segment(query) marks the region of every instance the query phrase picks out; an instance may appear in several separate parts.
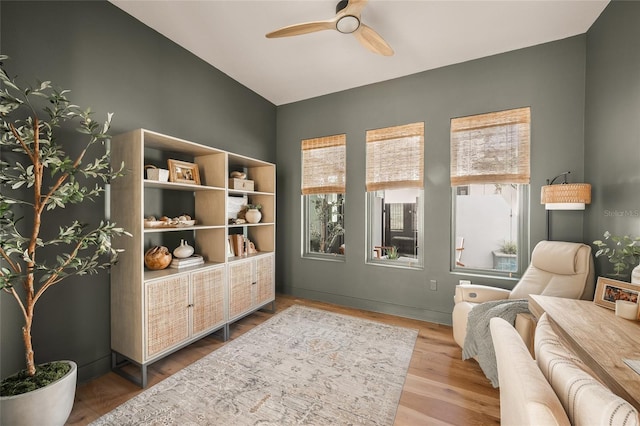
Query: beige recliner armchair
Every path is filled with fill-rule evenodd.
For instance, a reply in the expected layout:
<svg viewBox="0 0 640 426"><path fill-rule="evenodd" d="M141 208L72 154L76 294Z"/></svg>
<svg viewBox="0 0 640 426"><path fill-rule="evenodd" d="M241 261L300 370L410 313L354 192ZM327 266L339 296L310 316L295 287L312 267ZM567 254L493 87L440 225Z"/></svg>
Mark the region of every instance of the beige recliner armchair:
<svg viewBox="0 0 640 426"><path fill-rule="evenodd" d="M542 241L537 244L532 253L531 263L516 286L511 291L495 287L479 285L457 285L454 298L455 304L452 314L453 333L454 339L460 347L464 346L467 327L467 318L469 313L475 305L486 301L504 299L525 299L530 294L536 294L567 298L592 300L595 286L593 261L591 254L591 247L586 244L555 241ZM518 314L515 327L529 349L533 354L533 338L535 331L535 323L531 315L525 314Z"/></svg>

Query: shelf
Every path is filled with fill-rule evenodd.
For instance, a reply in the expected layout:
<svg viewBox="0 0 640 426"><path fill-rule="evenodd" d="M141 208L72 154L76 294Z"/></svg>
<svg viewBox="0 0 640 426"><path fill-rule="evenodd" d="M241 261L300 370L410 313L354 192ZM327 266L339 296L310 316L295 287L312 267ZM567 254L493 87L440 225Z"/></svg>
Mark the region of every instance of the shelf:
<svg viewBox="0 0 640 426"><path fill-rule="evenodd" d="M144 228L144 233L153 233L170 232L189 231L209 229L221 229L225 228L225 225L194 225L196 226L174 227L160 227Z"/></svg>
<svg viewBox="0 0 640 426"><path fill-rule="evenodd" d="M245 260L265 255L271 254L274 252L268 251L263 251L248 255L240 256L229 257L228 260L229 263L234 262Z"/></svg>
<svg viewBox="0 0 640 426"><path fill-rule="evenodd" d="M231 195L262 195L271 196L275 195L274 193L270 192L269 192L247 191L234 189L228 189L228 193Z"/></svg>
<svg viewBox="0 0 640 426"><path fill-rule="evenodd" d="M223 153L225 152L218 149L195 143L178 138L161 134L160 133L144 129L140 129L136 132L140 131L144 141L144 146L147 148L151 148L169 152L183 153L197 156Z"/></svg>
<svg viewBox="0 0 640 426"><path fill-rule="evenodd" d="M224 263L212 262L206 262L202 264L190 267L180 268L179 269L170 267L160 270L149 270L145 268L144 273L144 281L148 281L168 277L173 275L180 274L187 272L191 272L202 269L211 267L220 266L224 265Z"/></svg>
<svg viewBox="0 0 640 426"><path fill-rule="evenodd" d="M275 223L271 222L266 222L264 223L260 222L262 223L253 224L249 223L239 224L232 224L226 225L230 228L236 228L251 227L264 226L275 225Z"/></svg>
<svg viewBox="0 0 640 426"><path fill-rule="evenodd" d="M187 191L225 191L225 188L212 186L201 185L189 184L170 182L163 182L145 179L143 180L145 188L155 188L172 190Z"/></svg>

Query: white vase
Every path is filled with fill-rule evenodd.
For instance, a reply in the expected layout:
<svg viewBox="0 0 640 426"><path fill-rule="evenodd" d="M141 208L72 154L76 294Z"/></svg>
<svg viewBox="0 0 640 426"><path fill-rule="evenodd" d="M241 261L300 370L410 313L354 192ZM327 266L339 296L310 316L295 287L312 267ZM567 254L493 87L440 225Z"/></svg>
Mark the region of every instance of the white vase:
<svg viewBox="0 0 640 426"><path fill-rule="evenodd" d="M71 364L71 370L59 380L44 387L33 391L18 395L0 397L0 425L42 425L61 426L65 424L72 410L74 401L77 377L77 364L72 361L61 361Z"/></svg>
<svg viewBox="0 0 640 426"><path fill-rule="evenodd" d="M245 217L248 223L255 224L260 222L262 215L260 211L256 209L248 209L246 213L245 212Z"/></svg>
<svg viewBox="0 0 640 426"><path fill-rule="evenodd" d="M173 255L177 258L186 258L190 256L194 253L194 248L188 244L185 240L181 240L181 244L175 250L174 248Z"/></svg>
<svg viewBox="0 0 640 426"><path fill-rule="evenodd" d="M635 267L632 271L631 276L631 283L640 285L640 263L639 265Z"/></svg>

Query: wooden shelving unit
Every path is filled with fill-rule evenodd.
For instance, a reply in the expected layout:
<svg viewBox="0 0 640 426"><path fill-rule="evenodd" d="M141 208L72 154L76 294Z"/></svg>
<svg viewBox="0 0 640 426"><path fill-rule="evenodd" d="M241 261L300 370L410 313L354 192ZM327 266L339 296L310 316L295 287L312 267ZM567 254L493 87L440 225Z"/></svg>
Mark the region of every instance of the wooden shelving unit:
<svg viewBox="0 0 640 426"><path fill-rule="evenodd" d="M275 309L275 168L273 164L143 129L139 129L113 137L111 144L112 162L116 164L125 163L126 175L113 181L111 188L111 220L132 233L134 237L119 237L113 241L114 246L126 249L111 272L111 333L112 365L114 370L145 387L148 365L210 333L221 331L226 341L230 323L270 304ZM144 266L144 252L155 245L162 245L172 251L184 239L194 246L196 253L204 257L206 263L194 267L177 269L149 270ZM146 179L144 173L147 163L166 169L168 158L198 165L201 184L162 182ZM228 195L246 196L249 203L262 204L262 221L257 224L229 225L227 215ZM241 234L253 242L259 252L250 256L228 257L227 244L229 234ZM145 228L144 217L176 216L189 214L196 222L193 226ZM254 191L239 191L228 188L228 175L232 170L243 170L255 184ZM134 364L140 367L140 376L124 373L123 364Z"/></svg>

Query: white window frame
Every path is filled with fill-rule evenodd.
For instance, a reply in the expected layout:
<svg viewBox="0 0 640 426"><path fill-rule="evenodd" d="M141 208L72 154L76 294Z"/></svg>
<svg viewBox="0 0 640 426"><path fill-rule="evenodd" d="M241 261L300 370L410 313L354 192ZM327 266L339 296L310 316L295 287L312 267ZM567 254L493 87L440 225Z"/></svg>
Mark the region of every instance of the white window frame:
<svg viewBox="0 0 640 426"><path fill-rule="evenodd" d="M343 230L341 240L344 240L344 217L346 196L346 134L335 135L302 140L301 145L301 226L301 257L307 258L345 261L345 250L340 250L336 253L325 253L312 250L312 233L311 229L312 211L311 198L315 196L335 194L342 197L341 214L342 218L340 226Z"/></svg>
<svg viewBox="0 0 640 426"><path fill-rule="evenodd" d="M302 230L302 250L301 254L303 258L308 258L322 260L326 260L345 261L345 253L325 253L311 250L311 244L312 240L310 224L311 220L310 216L312 207L311 204L311 197L314 195L321 195L319 194L312 194L308 195L303 195L301 198L303 216L301 221L303 229ZM343 199L342 206L342 221L341 225L344 230L344 212L346 201L346 195L342 193L333 193ZM344 231L341 240L344 241ZM332 194L324 194L327 195L334 195Z"/></svg>
<svg viewBox="0 0 640 426"><path fill-rule="evenodd" d="M524 184L518 184L518 198L519 220L517 227L517 269L514 271L505 271L489 268L479 268L463 266L458 265L457 261L458 257L459 241L457 241L456 216L457 187L453 187L451 192L452 206L451 227L452 231L451 236L451 248L450 257L451 263L450 267L452 272L468 275L515 278L521 277L529 263L529 255L528 250L530 238L530 221L529 217L530 195L530 185ZM464 249L462 252L461 262L464 263Z"/></svg>
<svg viewBox="0 0 640 426"><path fill-rule="evenodd" d="M454 272L492 276L520 277L530 262L528 250L530 238L529 220L530 200L530 139L531 107L524 107L507 110L468 116L452 119L450 140L451 148L451 168L452 196L450 268ZM456 202L459 188L474 184L517 184L519 220L516 226L517 232L517 267L515 271L503 271L491 268L482 268L462 266L464 256L464 247L458 247L457 216ZM493 160L500 157L501 161ZM509 134L508 140L504 135Z"/></svg>
<svg viewBox="0 0 640 426"><path fill-rule="evenodd" d="M368 264L389 267L412 269L424 269L424 222L423 218L424 206L424 190L420 189L416 202L417 216L417 227L416 231L417 245L417 251L415 260L409 260L409 258L403 258L396 260L380 258L376 257L376 253L375 248L377 239L374 235L374 225L372 215L380 213L378 203L380 198L377 191L367 192L366 197L367 208L366 209L366 257L365 262Z"/></svg>
<svg viewBox="0 0 640 426"><path fill-rule="evenodd" d="M416 269L423 269L424 261L423 239L424 225L424 139L425 129L424 122L407 124L371 130L366 132L366 222L365 263L393 267ZM386 246L382 246L385 237L384 233L386 224L383 213L384 209L382 191L406 190L415 191L417 224L415 232L416 246L415 258L406 256L395 259L385 258L389 251L391 242L385 242ZM409 194L397 193L400 200ZM386 194L388 200L393 194ZM413 227L413 223L406 225Z"/></svg>

